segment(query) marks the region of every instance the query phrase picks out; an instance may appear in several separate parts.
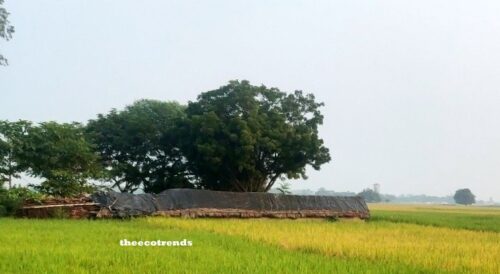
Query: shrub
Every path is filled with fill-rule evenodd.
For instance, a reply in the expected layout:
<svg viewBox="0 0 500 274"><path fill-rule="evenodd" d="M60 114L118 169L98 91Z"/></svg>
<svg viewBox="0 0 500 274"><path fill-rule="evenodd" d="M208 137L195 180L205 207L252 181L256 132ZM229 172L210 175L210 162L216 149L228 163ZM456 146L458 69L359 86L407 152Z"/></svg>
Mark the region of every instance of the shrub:
<svg viewBox="0 0 500 274"><path fill-rule="evenodd" d="M41 202L44 197L44 195L36 191L26 187L13 187L7 191L9 197L10 197L14 199L19 199L23 201L27 201L28 200L37 202Z"/></svg>
<svg viewBox="0 0 500 274"><path fill-rule="evenodd" d="M0 193L0 216L10 216L12 215L19 209L22 204L22 200L19 199L14 197L9 196L9 195L7 191Z"/></svg>
<svg viewBox="0 0 500 274"><path fill-rule="evenodd" d="M40 201L44 196L37 192L25 187L14 187L7 190L0 187L0 216L11 216L15 214L17 210L21 207L24 201L29 200L36 201Z"/></svg>

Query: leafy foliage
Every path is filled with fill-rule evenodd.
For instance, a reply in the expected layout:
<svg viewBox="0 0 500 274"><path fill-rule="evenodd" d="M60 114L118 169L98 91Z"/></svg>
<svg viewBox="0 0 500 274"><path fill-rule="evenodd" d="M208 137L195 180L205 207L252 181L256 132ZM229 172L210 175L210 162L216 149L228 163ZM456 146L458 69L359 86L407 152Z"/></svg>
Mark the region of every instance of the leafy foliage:
<svg viewBox="0 0 500 274"><path fill-rule="evenodd" d="M19 164L17 155L18 149L21 145L29 127L32 126L30 122L21 120L16 122L0 121L0 184L8 181L10 189L12 186L12 178L19 178L19 174L27 168Z"/></svg>
<svg viewBox="0 0 500 274"><path fill-rule="evenodd" d="M199 179L199 185L205 189L241 191L268 191L279 177L295 178L306 178L305 172L307 164L316 169L330 160L329 151L323 144L323 140L318 137L318 126L322 124L323 117L318 109L324 104L315 102L314 96L297 91L291 94L287 94L277 89L250 85L248 81L231 81L229 84L218 89L200 94L196 102L190 102L186 111L187 117L184 121L181 131L182 150L188 160L190 169Z"/></svg>
<svg viewBox="0 0 500 274"><path fill-rule="evenodd" d="M465 205L469 205L475 203L475 197L472 193L470 189L466 188L464 189L460 189L455 192L454 199L456 203Z"/></svg>
<svg viewBox="0 0 500 274"><path fill-rule="evenodd" d="M12 199L8 194L8 191L4 189L0 186L0 217L5 216L13 215L14 212L18 209L20 205L20 201L16 199Z"/></svg>
<svg viewBox="0 0 500 274"><path fill-rule="evenodd" d="M10 188L7 192L9 196L15 199L19 199L23 201L29 200L39 202L43 199L44 195L39 192L38 192L31 188L15 186L15 187Z"/></svg>
<svg viewBox="0 0 500 274"><path fill-rule="evenodd" d="M176 144L178 143L175 128L177 123L184 115L184 107L174 102L164 102L152 100L141 100L127 107L122 111L113 110L105 115L100 114L97 119L89 121L87 128L87 132L96 145L106 172L106 178L113 181L113 187L117 187L121 192L132 192L143 186L146 192L160 192L168 188L192 187L188 180L188 176L185 166L185 162Z"/></svg>
<svg viewBox="0 0 500 274"><path fill-rule="evenodd" d="M12 38L12 34L14 33L14 28L10 23L8 19L9 15L8 11L3 7L4 1L5 0L0 0L0 38L5 40L8 41ZM0 65L8 65L8 61L7 60L4 56L0 54Z"/></svg>
<svg viewBox="0 0 500 274"><path fill-rule="evenodd" d="M18 209L22 206L23 201L30 200L36 201L40 201L42 197L41 194L28 188L22 187L13 187L6 190L0 184L0 216L10 216L15 214Z"/></svg>
<svg viewBox="0 0 500 274"><path fill-rule="evenodd" d="M32 176L44 178L46 180L35 188L46 194L58 196L72 196L89 190L88 178L98 177L100 169L98 162L98 158L93 148L85 138L82 126L78 123L64 124L59 124L55 122L46 122L36 126L29 127L23 141L16 149L21 166L27 167L27 172Z"/></svg>
<svg viewBox="0 0 500 274"><path fill-rule="evenodd" d="M201 94L196 102L190 102L187 108L177 103L152 100L140 100L120 111L114 109L89 121L86 127L76 123L63 123L48 122L35 125L27 121L9 122L0 122L0 182L11 181L22 173L46 179L35 188L46 195L69 196L94 190L94 186L88 183L88 179L102 179L123 192L133 192L141 188L146 192L159 192L171 188L199 188L231 191L268 191L279 178L287 179L307 178L305 173L307 165L317 169L330 160L329 152L318 135L318 127L324 120L319 110L324 104L316 102L314 96L297 91L288 94L277 89L251 85L246 81L231 81L227 86ZM288 192L285 184L281 190Z"/></svg>

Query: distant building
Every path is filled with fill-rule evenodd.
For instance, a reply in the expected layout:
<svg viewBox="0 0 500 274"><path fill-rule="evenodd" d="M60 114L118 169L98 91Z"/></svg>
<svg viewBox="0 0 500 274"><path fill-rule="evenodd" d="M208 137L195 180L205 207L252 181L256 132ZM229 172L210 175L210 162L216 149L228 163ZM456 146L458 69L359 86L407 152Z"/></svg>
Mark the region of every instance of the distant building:
<svg viewBox="0 0 500 274"><path fill-rule="evenodd" d="M373 188L374 192L379 193L380 193L380 184L376 183L373 185Z"/></svg>

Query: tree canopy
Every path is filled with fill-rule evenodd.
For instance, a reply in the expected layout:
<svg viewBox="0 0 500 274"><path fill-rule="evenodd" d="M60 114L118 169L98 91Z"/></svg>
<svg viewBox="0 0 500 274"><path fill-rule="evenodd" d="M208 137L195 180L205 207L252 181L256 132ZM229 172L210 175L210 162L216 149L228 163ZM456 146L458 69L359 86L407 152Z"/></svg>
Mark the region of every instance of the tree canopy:
<svg viewBox="0 0 500 274"><path fill-rule="evenodd" d="M132 192L141 189L147 192L158 193L171 188L196 188L226 191L259 192L268 191L280 179L307 178L305 169L309 166L317 170L330 159L329 151L318 134L318 127L324 122L320 109L324 104L317 102L313 94L306 94L301 91L286 93L278 89L252 85L247 81L232 81L218 89L203 93L194 101L185 106L176 103L153 100L139 100L121 110L113 109L105 114L101 114L86 124L46 122L37 124L26 121L10 122L0 122L0 185L24 172L29 175L44 180L36 189L45 194L61 196L69 196L92 190L92 180L102 180L111 187L123 192ZM280 189L288 194L288 184L284 183Z"/></svg>
<svg viewBox="0 0 500 274"><path fill-rule="evenodd" d="M16 155L21 166L25 167L27 172L32 176L42 178L45 180L39 185L35 187L44 193L59 196L68 196L80 193L89 188L87 179L97 177L100 170L97 159L98 157L90 143L85 139L83 128L79 123L69 123L59 124L55 122L46 122L35 126L31 126L27 128L26 134L16 148Z"/></svg>
<svg viewBox="0 0 500 274"><path fill-rule="evenodd" d="M5 0L0 0L0 38L7 41L11 39L14 32L14 28L10 23L8 19L9 15L9 12L3 7L4 1ZM0 65L7 65L8 61L4 56L0 54Z"/></svg>
<svg viewBox="0 0 500 274"><path fill-rule="evenodd" d="M475 194L474 196L470 189L466 188L464 189L460 189L456 191L454 195L454 199L457 204L469 205L475 203Z"/></svg>
<svg viewBox="0 0 500 274"><path fill-rule="evenodd" d="M231 81L228 85L200 94L196 102L190 102L186 110L186 116L180 129L182 151L187 158L190 170L197 176L199 186L206 189L240 191L268 191L279 178L306 178L306 166L311 166L317 170L330 159L329 152L318 135L318 126L322 124L323 118L319 109L324 104L316 102L313 94L304 94L301 90L288 94L277 89L251 85L248 81Z"/></svg>
<svg viewBox="0 0 500 274"><path fill-rule="evenodd" d="M169 188L193 187L189 182L183 158L177 146L175 130L177 123L184 115L184 107L174 102L164 102L153 100L140 100L120 111L114 109L105 115L99 114L97 119L89 121L87 128L87 133L96 146L105 170L106 178L113 182L113 187L117 187L121 192L132 192L142 187L147 192L160 192Z"/></svg>
<svg viewBox="0 0 500 274"><path fill-rule="evenodd" d="M17 154L29 127L32 126L30 122L21 120L16 122L0 121L0 187L4 182L8 182L9 188L12 188L12 180L15 178L19 178L19 174L27 168L20 164Z"/></svg>

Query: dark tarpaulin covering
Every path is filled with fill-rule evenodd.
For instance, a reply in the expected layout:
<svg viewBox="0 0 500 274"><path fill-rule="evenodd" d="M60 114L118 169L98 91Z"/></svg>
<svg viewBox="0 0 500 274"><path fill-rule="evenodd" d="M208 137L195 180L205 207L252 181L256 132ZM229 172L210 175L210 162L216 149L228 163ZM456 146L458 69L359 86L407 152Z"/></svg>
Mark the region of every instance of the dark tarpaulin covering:
<svg viewBox="0 0 500 274"><path fill-rule="evenodd" d="M158 194L136 194L112 192L99 192L92 195L92 200L111 211L113 215L122 217L127 216L150 215L156 212L162 212L175 210L194 209L229 209L262 211L290 211L313 210L328 210L338 212L358 212L368 214L368 208L364 200L360 197L310 196L286 195L280 194L249 192L231 192L185 189L170 189Z"/></svg>

